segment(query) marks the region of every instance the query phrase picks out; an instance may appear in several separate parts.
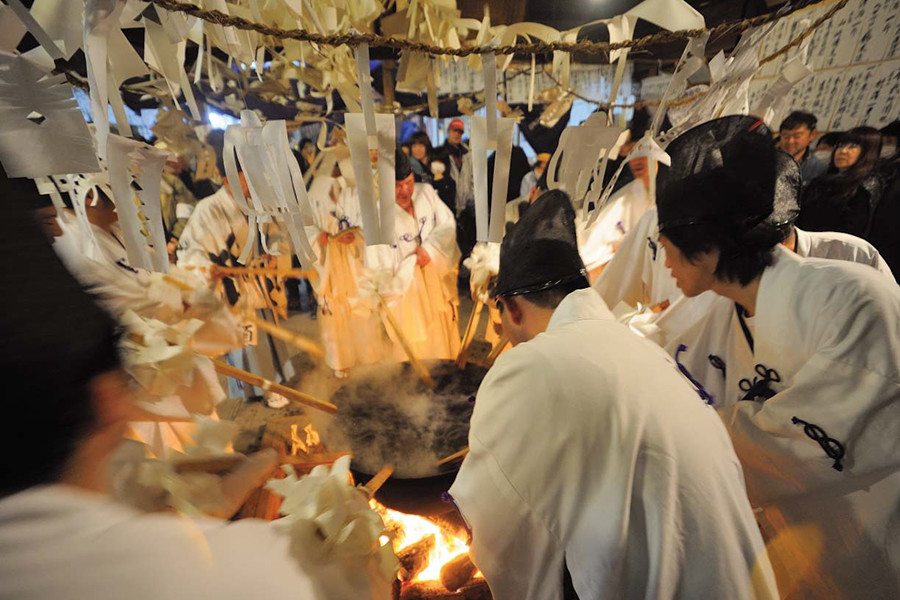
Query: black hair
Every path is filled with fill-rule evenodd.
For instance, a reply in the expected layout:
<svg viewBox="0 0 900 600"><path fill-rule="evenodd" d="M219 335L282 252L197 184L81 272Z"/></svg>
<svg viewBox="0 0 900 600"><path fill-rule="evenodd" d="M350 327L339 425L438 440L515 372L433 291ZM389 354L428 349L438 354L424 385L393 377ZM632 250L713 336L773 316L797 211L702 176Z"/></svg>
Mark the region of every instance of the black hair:
<svg viewBox="0 0 900 600"><path fill-rule="evenodd" d="M119 333L115 322L94 301L64 267L27 212L3 205L0 212L0 271L0 280L5 288L0 295L0 316L5 334L0 338L0 371L10 409L0 425L0 453L7 458L0 484L0 498L35 486L59 481L78 447L96 425L90 383L95 376L118 369L120 365L117 347Z"/></svg>
<svg viewBox="0 0 900 600"><path fill-rule="evenodd" d="M560 285L536 292L521 295L520 297L541 308L550 309L556 309L562 300L572 292L590 287L589 281L584 276Z"/></svg>
<svg viewBox="0 0 900 600"><path fill-rule="evenodd" d="M714 274L719 280L735 282L746 285L758 276L773 262L774 248L788 237L793 227L792 223L777 226L766 221L749 229L735 221L725 219L716 221L708 221L666 228L663 235L678 248L688 261L696 262L700 254L714 250L719 250L719 258Z"/></svg>
<svg viewBox="0 0 900 600"><path fill-rule="evenodd" d="M817 146L823 144L824 144L833 148L838 144L845 132L833 131L835 132L829 132L821 136L817 142Z"/></svg>
<svg viewBox="0 0 900 600"><path fill-rule="evenodd" d="M810 132L817 128L817 118L811 113L800 111L792 111L782 122L778 131L792 130L802 126L806 126Z"/></svg>
<svg viewBox="0 0 900 600"><path fill-rule="evenodd" d="M433 150L433 147L430 138L426 132L422 131L415 131L410 137L407 144L411 147L411 146L417 143L419 143L425 146L427 151L430 157Z"/></svg>
<svg viewBox="0 0 900 600"><path fill-rule="evenodd" d="M307 144L311 144L311 145L315 146L315 142L310 138L305 137L300 140L300 141L298 145L299 150L302 151Z"/></svg>
<svg viewBox="0 0 900 600"><path fill-rule="evenodd" d="M856 144L860 146L861 150L859 158L846 172L839 174L845 179L857 183L875 171L879 164L882 145L882 137L879 131L871 127L863 126L850 129L839 137L837 146L848 144ZM834 153L828 171L835 174L837 170L834 164Z"/></svg>
<svg viewBox="0 0 900 600"><path fill-rule="evenodd" d="M549 190L547 179L547 175L549 170L549 162L547 168L545 168L543 172L537 181L536 186L539 192L543 193Z"/></svg>
<svg viewBox="0 0 900 600"><path fill-rule="evenodd" d="M891 137L900 138L900 120L895 120L890 123L882 128L881 127L880 133L885 137Z"/></svg>

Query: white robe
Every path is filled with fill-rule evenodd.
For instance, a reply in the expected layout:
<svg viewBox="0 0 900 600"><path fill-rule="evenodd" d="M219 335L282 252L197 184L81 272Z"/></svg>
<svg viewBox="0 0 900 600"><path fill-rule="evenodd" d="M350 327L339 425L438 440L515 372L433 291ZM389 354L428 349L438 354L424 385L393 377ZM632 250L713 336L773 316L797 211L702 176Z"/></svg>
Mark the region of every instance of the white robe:
<svg viewBox="0 0 900 600"><path fill-rule="evenodd" d="M358 197L355 188L340 188L337 180L325 190L316 179L316 194L310 196L316 215L316 224L307 228L307 234L317 254L317 260L314 266L319 276L313 283L318 303L318 315L327 366L335 370L347 370L358 365L371 364L383 359L385 349L384 330L377 313L364 303L358 301L358 284L364 267L365 243ZM352 232L356 239L350 244L341 243L338 238L346 232ZM323 233L328 236L325 246L319 245L318 238ZM332 190L338 200L332 200Z"/></svg>
<svg viewBox="0 0 900 600"><path fill-rule="evenodd" d="M374 598L369 590L343 588L343 593L335 593L341 581L327 582L333 591L325 594L317 579L328 573L331 579L339 579L326 567L307 574L290 555L290 538L276 531L273 523L250 519L231 524L209 518L196 522L169 514L143 514L102 496L61 485L35 487L0 500L0 598L7 600L194 600L199 599L296 598L300 600L337 600Z"/></svg>
<svg viewBox="0 0 900 600"><path fill-rule="evenodd" d="M588 226L586 222L580 222L578 226L579 250L588 272L596 272L610 261L621 245L626 236L653 205L642 180L634 180L616 192L602 209L594 223Z"/></svg>
<svg viewBox="0 0 900 600"><path fill-rule="evenodd" d="M653 306L666 301L673 302L682 295L665 264L665 251L659 242L657 209L651 206L624 238L615 254L594 283L594 288L600 293L607 305L614 309L622 302L635 309L639 304Z"/></svg>
<svg viewBox="0 0 900 600"><path fill-rule="evenodd" d="M783 248L776 248L776 262L763 273L754 318L745 320L754 342L752 351L732 301L707 292L696 298L679 300L657 322L666 350L673 354L684 344L679 361L710 395L729 429L744 467L751 503L762 510L761 524L769 539L780 536L771 553L783 595L803 590L812 597L896 598L900 590L900 435L900 288L887 273L839 260L802 259ZM844 446L843 471L837 471L819 443L804 435L804 427L791 421L795 417L817 426ZM748 386L771 368L779 378L767 385L775 394L766 401L744 400ZM705 307L697 316L685 318L682 302ZM723 360L725 373L710 364L711 355Z"/></svg>
<svg viewBox="0 0 900 600"><path fill-rule="evenodd" d="M469 436L470 450L449 493L472 530L471 555L490 585L495 600L557 600L562 598L564 567L568 570L580 600L608 598L776 598L774 579L747 499L740 467L725 430L715 412L699 401L662 351L620 326L593 289L572 292L555 310L545 333L502 354L479 388Z"/></svg>
<svg viewBox="0 0 900 600"><path fill-rule="evenodd" d="M412 197L414 217L400 207L395 207L395 242L391 245L393 280L390 287L399 298L389 306L418 359L455 359L460 347L458 312L457 270L460 253L456 240L456 224L453 214L430 185L417 183ZM431 261L422 267L417 266L417 249L420 245L428 254ZM406 360L406 355L399 344L395 344L395 356L400 360Z"/></svg>

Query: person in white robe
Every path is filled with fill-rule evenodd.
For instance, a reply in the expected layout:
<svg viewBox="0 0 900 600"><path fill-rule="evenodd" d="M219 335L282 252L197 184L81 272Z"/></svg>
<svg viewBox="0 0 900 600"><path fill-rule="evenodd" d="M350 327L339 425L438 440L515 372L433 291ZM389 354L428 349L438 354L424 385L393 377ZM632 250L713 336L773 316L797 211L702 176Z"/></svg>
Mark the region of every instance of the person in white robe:
<svg viewBox="0 0 900 600"><path fill-rule="evenodd" d="M11 600L92 599L176 600L193 598L244 599L262 594L268 597L337 600L352 598L387 600L390 590L377 588L374 582L343 594L323 593L318 570L302 566L291 547L295 539L276 524L249 519L234 525L222 520L204 519L194 521L170 514L144 514L115 502L108 496L111 462L129 417L131 398L119 366L116 325L69 274L24 211L14 212L0 205L0 273L5 286L15 286L17 292L0 294L0 316L5 334L0 339L0 367L10 397L19 399L20 407L1 425L0 450L7 459L0 485L0 597ZM267 473L275 461L271 456L261 464ZM23 251L30 258L26 264L18 259ZM334 564L325 557L323 569ZM368 573L360 576L368 584Z"/></svg>
<svg viewBox="0 0 900 600"><path fill-rule="evenodd" d="M683 296L665 264L665 250L659 243L657 208L651 207L626 236L613 257L594 283L594 287L613 310L622 303L634 309L639 306L652 307L661 312L681 300ZM889 267L875 247L861 238L848 234L836 232L807 232L795 226L782 244L800 256L850 261L871 266L894 282L894 277Z"/></svg>
<svg viewBox="0 0 900 600"><path fill-rule="evenodd" d="M565 193L553 190L537 200L503 241L495 296L502 312L503 330L515 346L499 358L479 388L469 434L469 451L449 492L471 531L470 555L486 578L495 600L538 600L622 598L777 598L775 580L746 495L740 466L723 425L713 410L701 403L661 350L619 324L589 283L577 250L574 212Z"/></svg>
<svg viewBox="0 0 900 600"><path fill-rule="evenodd" d="M338 149L327 149L328 154L321 164L320 175L313 181L309 194L317 221L306 230L318 258L314 266L319 276L312 284L318 303L318 321L320 325L326 365L341 375L356 366L375 363L384 358L385 346L384 329L377 312L359 300L358 284L364 270L365 244L358 195L355 188L349 186L343 174L344 169L352 170L349 161L336 162L329 159Z"/></svg>
<svg viewBox="0 0 900 600"><path fill-rule="evenodd" d="M391 247L390 267L392 274L391 286L396 299L387 303L417 359L455 359L460 347L458 312L457 269L460 253L456 240L456 223L452 213L429 184L415 183L408 158L400 151L396 152L395 240ZM406 360L407 356L389 326L388 330L395 342L395 355L398 360Z"/></svg>
<svg viewBox="0 0 900 600"><path fill-rule="evenodd" d="M900 289L890 278L869 267L844 261L801 258L779 244L796 215L801 180L797 164L787 155L775 150L769 131L753 117L728 117L695 127L669 144L672 166L661 174L657 200L661 238L672 273L688 300L706 296L702 320L683 330L665 313L659 323L665 343L705 401L716 407L727 426L744 469L748 493L767 541L782 598L897 598L900 589L900 415ZM727 203L709 191L714 188L731 190Z"/></svg>

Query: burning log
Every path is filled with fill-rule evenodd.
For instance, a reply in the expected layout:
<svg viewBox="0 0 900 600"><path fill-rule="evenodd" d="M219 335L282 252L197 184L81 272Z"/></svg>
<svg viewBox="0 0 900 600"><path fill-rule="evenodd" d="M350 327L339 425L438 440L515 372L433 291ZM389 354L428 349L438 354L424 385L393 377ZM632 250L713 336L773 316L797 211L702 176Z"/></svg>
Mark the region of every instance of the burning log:
<svg viewBox="0 0 900 600"><path fill-rule="evenodd" d="M399 596L399 600L492 600L492 596L486 581L483 579L479 579L455 592L450 592L444 589L440 583L435 581L428 581L407 583L403 584Z"/></svg>
<svg viewBox="0 0 900 600"><path fill-rule="evenodd" d="M401 566L399 576L402 581L411 581L423 570L428 566L429 555L435 547L436 543L436 537L433 533L424 537L418 541L400 550L398 556Z"/></svg>
<svg viewBox="0 0 900 600"><path fill-rule="evenodd" d="M478 569L471 560L468 553L464 553L455 557L442 567L440 573L440 580L443 586L448 590L454 592L458 590L470 582L474 577Z"/></svg>

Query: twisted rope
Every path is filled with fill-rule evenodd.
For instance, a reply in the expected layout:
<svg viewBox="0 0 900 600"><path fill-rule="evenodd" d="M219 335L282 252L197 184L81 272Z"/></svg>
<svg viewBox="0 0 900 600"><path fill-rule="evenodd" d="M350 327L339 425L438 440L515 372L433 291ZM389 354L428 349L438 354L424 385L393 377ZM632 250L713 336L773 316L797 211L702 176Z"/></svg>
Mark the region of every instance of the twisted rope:
<svg viewBox="0 0 900 600"><path fill-rule="evenodd" d="M614 43L589 41L563 42L527 42L494 47L490 45L449 48L401 38L365 33L345 33L325 35L299 29L284 29L225 14L219 11L206 9L178 0L147 0L152 4L167 11L187 14L210 23L253 32L279 39L288 39L332 46L356 46L365 43L372 47L384 47L404 51L421 52L436 56L466 57L477 54L493 53L499 55L522 54L543 54L558 51L591 55L605 55L614 50L625 49L639 50L650 46L686 40L708 33L712 36L740 33L755 27L776 21L804 8L824 3L831 0L801 0L783 12L772 13L738 21L734 21L711 28L691 29L672 32L664 31L637 39Z"/></svg>

